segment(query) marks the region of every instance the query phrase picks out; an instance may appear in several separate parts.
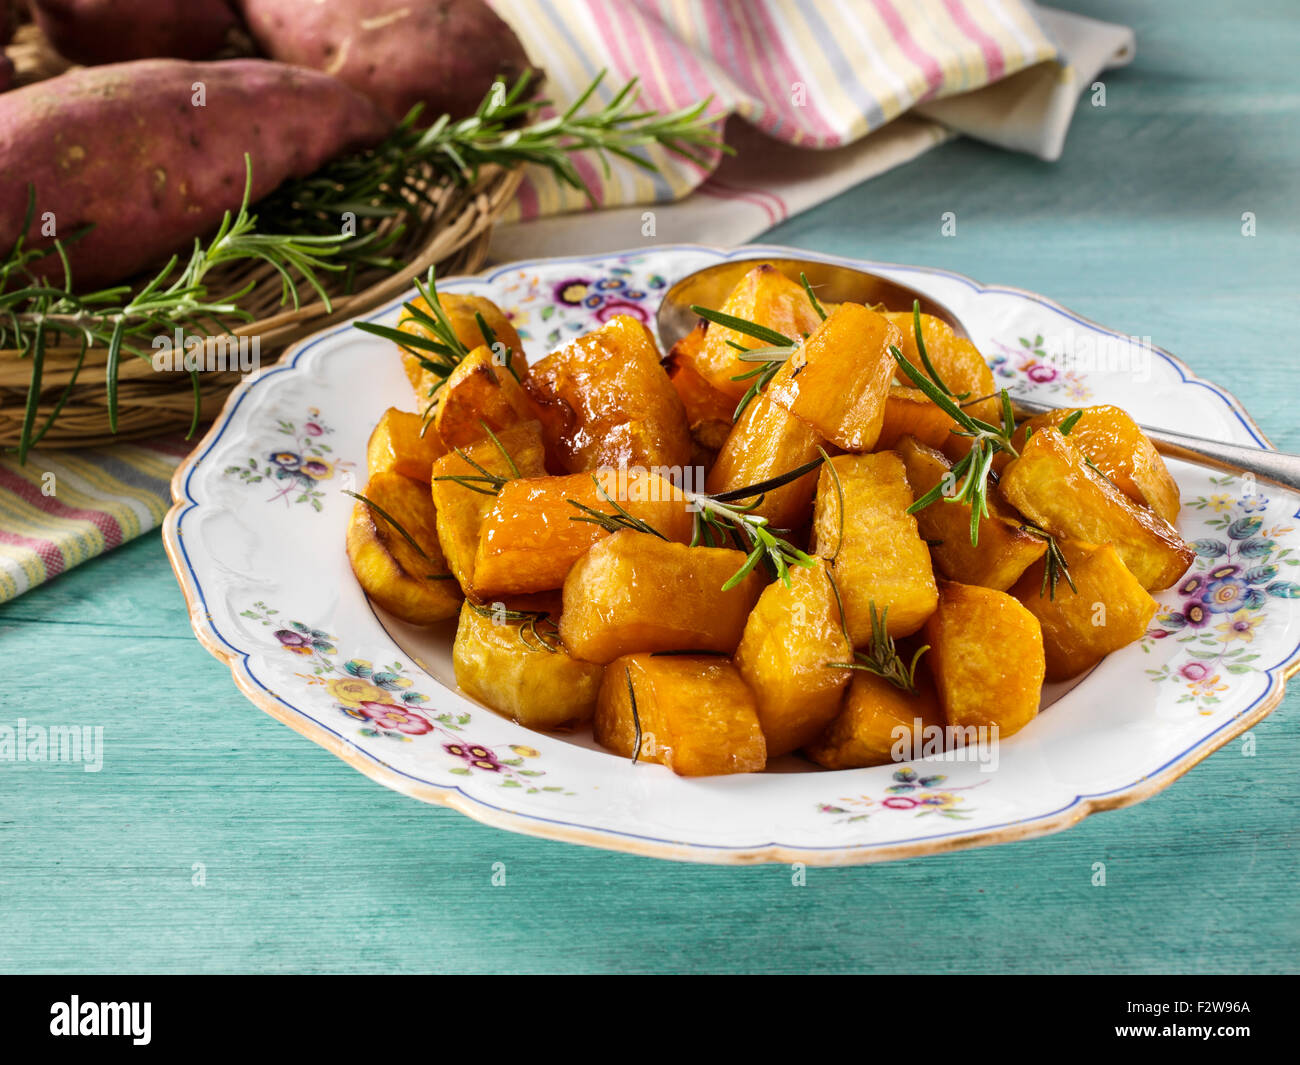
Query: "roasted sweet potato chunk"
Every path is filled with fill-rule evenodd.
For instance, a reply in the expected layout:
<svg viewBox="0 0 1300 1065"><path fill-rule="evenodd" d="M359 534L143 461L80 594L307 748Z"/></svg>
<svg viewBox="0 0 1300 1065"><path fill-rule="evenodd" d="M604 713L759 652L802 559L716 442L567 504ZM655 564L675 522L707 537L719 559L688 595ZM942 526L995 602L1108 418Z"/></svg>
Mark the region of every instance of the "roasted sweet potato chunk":
<svg viewBox="0 0 1300 1065"><path fill-rule="evenodd" d="M464 602L453 647L453 663L457 683L467 694L527 727L544 730L569 728L586 721L593 715L603 672L602 666L573 658L562 645L553 624L544 619L518 617L519 612L488 604L481 606Z"/></svg>
<svg viewBox="0 0 1300 1065"><path fill-rule="evenodd" d="M851 663L853 651L843 633L840 611L822 561L815 568L792 567L789 586L778 580L766 586L747 622L734 661L755 696L769 758L788 753L814 740L838 713L843 692L848 683L851 671L829 667L828 663Z"/></svg>
<svg viewBox="0 0 1300 1065"><path fill-rule="evenodd" d="M685 406L661 364L657 346L644 324L629 316L621 315L608 320L600 329L575 339L538 362L529 373L527 387L541 418L552 467L574 473L601 467L685 468L691 457L691 441Z"/></svg>
<svg viewBox="0 0 1300 1065"><path fill-rule="evenodd" d="M849 633L855 647L865 646L872 634L870 607L873 602L878 613L887 612L887 632L892 637L905 636L919 629L935 608L937 593L929 549L920 535L915 517L906 512L913 500L901 458L891 451L865 455L843 455L830 459L843 493L843 508L831 470L823 466L819 478L813 528L816 553L832 562L831 571L843 601Z"/></svg>
<svg viewBox="0 0 1300 1065"><path fill-rule="evenodd" d="M1069 417L1079 414L1066 439L1076 447L1127 496L1136 503L1149 507L1171 524L1176 522L1180 509L1180 493L1159 452L1131 416L1117 406L1103 405L1083 408L1063 408L1031 417L1019 427L1013 440L1018 448L1027 435L1042 428L1057 428ZM1002 462L995 464L999 471L1010 457L1001 455Z"/></svg>
<svg viewBox="0 0 1300 1065"><path fill-rule="evenodd" d="M695 368L705 335L705 323L701 321L700 325L675 345L666 361L669 377L684 405L696 455L703 455L708 461L701 465L710 465L723 445L732 428L736 399L712 386Z"/></svg>
<svg viewBox="0 0 1300 1065"><path fill-rule="evenodd" d="M438 391L434 428L447 448L460 448L487 437L487 429L496 432L508 426L536 419L537 414L518 377L518 369L501 361L486 344L472 350L451 373Z"/></svg>
<svg viewBox="0 0 1300 1065"><path fill-rule="evenodd" d="M750 270L738 284L720 309L724 313L773 329L797 342L814 331L821 321L801 285L783 274L774 266L764 263ZM750 348L764 346L752 338L712 323L707 328L702 347L693 357L696 369L713 387L737 401L748 389L751 382L733 379L754 370L754 365L737 358L738 353L729 341Z"/></svg>
<svg viewBox="0 0 1300 1065"><path fill-rule="evenodd" d="M570 569L594 543L610 534L598 525L582 519L585 514L568 501L575 501L604 514L616 513L615 503L671 540L686 543L691 539L694 521L681 490L657 474L637 468L625 471L602 470L556 477L542 477L513 481L503 486L481 525L474 567L473 588L479 598L561 588Z"/></svg>
<svg viewBox="0 0 1300 1065"><path fill-rule="evenodd" d="M743 551L721 548L696 547L665 541L646 533L623 530L599 541L573 566L564 582L560 634L572 654L589 661L607 662L628 653L680 650L735 652L749 614L762 589L763 579L753 570L738 584L724 593L722 587L747 559Z"/></svg>
<svg viewBox="0 0 1300 1065"><path fill-rule="evenodd" d="M884 420L876 446L878 450L895 449L902 438L910 435L929 447L942 450L957 424L918 388L891 386L886 399Z"/></svg>
<svg viewBox="0 0 1300 1065"><path fill-rule="evenodd" d="M371 476L362 494L388 515L414 542L413 546L389 520L361 501L355 504L347 532L347 552L355 577L372 601L404 621L425 625L456 615L462 597L456 581L451 578L438 541L434 505L424 483L390 471Z"/></svg>
<svg viewBox="0 0 1300 1065"><path fill-rule="evenodd" d="M842 710L818 738L805 747L804 753L819 765L831 770L850 769L889 764L898 760L895 751L911 751L911 758L922 748L928 729L943 727L944 722L933 683L924 670L918 669L916 676L917 693L913 695L872 672L855 671ZM903 733L909 736L907 747L897 746Z"/></svg>
<svg viewBox="0 0 1300 1065"><path fill-rule="evenodd" d="M540 424L534 421L506 428L496 435L501 448L487 438L462 449L463 457L453 452L440 457L432 466L432 498L437 510L437 530L438 540L448 564L463 589L470 589L474 573L474 561L483 519L496 503L496 496L445 478L450 477L478 477L482 474L467 458L495 475L509 478L514 476L510 461L523 477L539 477L545 475L544 450Z"/></svg>
<svg viewBox="0 0 1300 1065"><path fill-rule="evenodd" d="M925 639L931 648L926 659L934 680L947 724L959 728L997 726L999 738L1007 738L1025 726L1037 714L1045 671L1043 640L1038 619L1015 598L1003 591L941 581L938 607L925 625Z"/></svg>
<svg viewBox="0 0 1300 1065"><path fill-rule="evenodd" d="M390 471L424 482L430 479L432 463L447 451L440 438L430 425L421 435L424 419L418 414L389 408L380 419L370 437L367 447L367 462L370 475Z"/></svg>
<svg viewBox="0 0 1300 1065"><path fill-rule="evenodd" d="M949 580L1004 590L1008 589L1028 567L1043 556L1047 549L1047 540L1027 532L1011 508L991 493L988 498L990 515L979 520L977 545L972 545L970 531L971 506L957 501L939 500L917 511L915 515L921 535L929 544L936 568ZM898 446L914 496L919 499L936 486L942 486L951 469L951 464L941 452L921 444L912 437L905 437ZM950 478L948 483L955 489L957 483Z"/></svg>
<svg viewBox="0 0 1300 1065"><path fill-rule="evenodd" d="M760 394L749 402L727 438L707 478L706 489L712 494L734 490L779 476L816 458L819 446L824 443L815 430ZM768 518L773 528L800 529L810 520L818 473L813 471L766 494L752 513Z"/></svg>
<svg viewBox="0 0 1300 1065"><path fill-rule="evenodd" d="M521 375L527 370L527 361L517 332L503 311L491 300L481 296L455 293L440 293L440 302L457 337L470 350L485 342L475 314L481 315L498 342L513 351L512 364ZM422 367L419 357L409 351L402 351L403 366L414 390L421 412L428 405L441 378ZM424 322L404 310L397 327L401 331L429 339L434 339ZM419 309L429 313L428 303L421 296L411 301Z"/></svg>
<svg viewBox="0 0 1300 1065"><path fill-rule="evenodd" d="M1094 545L1067 540L1060 543L1074 589L1063 578L1058 580L1054 596L1044 590L1044 562L1031 567L1010 591L1038 619L1042 629L1048 681L1063 680L1089 669L1106 655L1143 637L1158 605L1127 568L1112 545Z"/></svg>
<svg viewBox="0 0 1300 1065"><path fill-rule="evenodd" d="M768 398L815 429L821 436L847 451L866 451L875 447L883 424L886 399L897 363L888 349L902 342L897 330L885 317L859 304L843 303L821 323L775 375L765 391Z"/></svg>
<svg viewBox="0 0 1300 1065"><path fill-rule="evenodd" d="M1006 465L999 484L1002 495L1035 524L1061 539L1075 539L1090 543L1111 543L1145 589L1167 589L1189 568L1195 554L1171 525L1152 510L1136 504L1107 478L1089 467L1083 453L1055 429L1047 428L1034 432L1020 449L1020 456Z"/></svg>
<svg viewBox="0 0 1300 1065"><path fill-rule="evenodd" d="M752 693L729 660L706 656L656 656L649 654L632 654L616 659L605 668L594 723L595 740L621 756L661 764L686 777L762 771L766 763L766 748Z"/></svg>

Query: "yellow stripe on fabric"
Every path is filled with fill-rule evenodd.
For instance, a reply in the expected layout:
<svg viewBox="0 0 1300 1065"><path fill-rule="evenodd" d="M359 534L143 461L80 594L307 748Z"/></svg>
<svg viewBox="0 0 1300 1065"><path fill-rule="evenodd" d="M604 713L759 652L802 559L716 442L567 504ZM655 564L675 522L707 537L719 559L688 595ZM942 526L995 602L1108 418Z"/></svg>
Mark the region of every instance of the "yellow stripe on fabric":
<svg viewBox="0 0 1300 1065"><path fill-rule="evenodd" d="M138 536L143 530L141 513L123 499L133 499L140 503L156 523L167 510L165 502L149 490L123 482L91 463L71 454L65 454L58 463L48 462L49 466L58 479L58 498L65 503L69 501L67 494L70 490L86 501L80 506L109 514L118 522L124 540Z"/></svg>
<svg viewBox="0 0 1300 1065"><path fill-rule="evenodd" d="M0 541L0 557L7 559L23 573L26 583L19 582L13 575L8 567L0 567L0 599L7 600L36 585L47 579L48 574L44 564L31 548Z"/></svg>
<svg viewBox="0 0 1300 1065"><path fill-rule="evenodd" d="M989 5L980 0L965 0L965 6L973 22L998 44L1003 56L1006 76L1026 67L1026 56L1020 40L990 9Z"/></svg>
<svg viewBox="0 0 1300 1065"><path fill-rule="evenodd" d="M1022 3L1005 3L1000 0L984 0L1002 16L1004 20L1014 25L1029 43L1024 58L1024 66L1031 66L1049 59L1058 58L1064 65L1066 58L1059 55L1056 47L1043 31L1041 27Z"/></svg>
<svg viewBox="0 0 1300 1065"><path fill-rule="evenodd" d="M846 141L865 129L858 110L834 78L824 76L830 71L830 62L807 23L805 12L778 4L766 4L769 17L790 41L797 42L797 51L803 64L798 72L808 91L809 103L816 105L836 131L847 131L840 139ZM763 66L765 59L746 23L742 20L744 27L742 38L746 49L755 67ZM807 138L807 131L799 129L793 143L801 146Z"/></svg>
<svg viewBox="0 0 1300 1065"><path fill-rule="evenodd" d="M988 73L978 46L956 24L939 1L915 5L898 6L909 32L919 48L938 65L942 78L936 97L948 96L987 83ZM968 59L977 65L972 78L963 62Z"/></svg>
<svg viewBox="0 0 1300 1065"><path fill-rule="evenodd" d="M907 74L912 70L909 63L907 71L898 69L890 63L892 43L887 28L878 19L875 26L868 24L860 17L862 13L857 6L848 7L857 0L839 0L839 22L847 35L851 35L854 48L852 54L859 77L868 91L879 103L886 123L897 117L904 111L904 99L908 91Z"/></svg>
<svg viewBox="0 0 1300 1065"><path fill-rule="evenodd" d="M5 506L5 531L35 540L46 541L54 545L64 557L65 569L103 553L107 544L102 532L87 519L65 517L51 514L15 497ZM26 548L34 553L35 548Z"/></svg>
<svg viewBox="0 0 1300 1065"><path fill-rule="evenodd" d="M176 468L179 464L179 460L169 460L156 452L136 445L124 444L111 449L110 453L112 457L148 477L169 483Z"/></svg>

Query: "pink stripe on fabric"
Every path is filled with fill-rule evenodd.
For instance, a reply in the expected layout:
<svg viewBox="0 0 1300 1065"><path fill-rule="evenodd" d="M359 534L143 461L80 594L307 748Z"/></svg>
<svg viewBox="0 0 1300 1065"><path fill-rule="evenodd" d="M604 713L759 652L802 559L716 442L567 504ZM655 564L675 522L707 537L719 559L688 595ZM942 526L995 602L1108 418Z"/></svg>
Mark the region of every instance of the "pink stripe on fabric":
<svg viewBox="0 0 1300 1065"><path fill-rule="evenodd" d="M106 551L123 543L123 532L117 520L110 514L95 510L69 507L53 496L45 496L35 484L5 468L0 467L0 488L7 489L25 502L54 516L66 519L88 521L100 531L104 538Z"/></svg>
<svg viewBox="0 0 1300 1065"><path fill-rule="evenodd" d="M521 219L528 220L537 218L539 214L539 198L537 190L530 176L525 173L516 193Z"/></svg>
<svg viewBox="0 0 1300 1065"><path fill-rule="evenodd" d="M927 99L942 85L943 79L942 71L935 59L918 46L908 30L903 20L888 0L871 0L902 51L924 75L928 86L927 92L919 99Z"/></svg>
<svg viewBox="0 0 1300 1065"><path fill-rule="evenodd" d="M944 0L945 6L959 28L979 46L984 58L989 82L999 80L1005 72L1005 59L998 42L988 35L976 22L960 0Z"/></svg>
<svg viewBox="0 0 1300 1065"><path fill-rule="evenodd" d="M778 221L783 220L789 216L789 210L783 199L777 194L769 190L751 186L744 186L731 184L717 180L716 177L711 180L716 187L743 195L757 197L774 203L778 216Z"/></svg>
<svg viewBox="0 0 1300 1065"><path fill-rule="evenodd" d="M766 81L766 75L752 66L740 43L742 32L729 11L720 0L713 2L701 1L709 27L709 52L750 94L758 97L762 112L753 120L759 128L772 135L784 120L778 110L778 104L768 99L770 84L766 93L759 79ZM726 58L719 54L719 46L725 41L730 44Z"/></svg>
<svg viewBox="0 0 1300 1065"><path fill-rule="evenodd" d="M782 33L778 30L769 12L767 0L760 0L751 4L748 9L756 14L761 23L763 42L770 51L769 59L774 59L780 66L786 82L784 99L788 101L786 109L791 124L801 131L813 137L815 143L821 147L839 146L842 142L842 135L831 120L820 111L809 98L805 106L796 108L790 98L791 86L796 81L806 81L785 46ZM800 120L805 117L812 121L806 122Z"/></svg>
<svg viewBox="0 0 1300 1065"><path fill-rule="evenodd" d="M768 203L758 197L735 191L711 178L697 189L721 199L746 202L764 211L768 217L769 223L774 225L781 220Z"/></svg>
<svg viewBox="0 0 1300 1065"><path fill-rule="evenodd" d="M55 544L46 540L29 538L0 529L0 542L33 551L39 558L45 570L47 580L64 572L65 566L64 556Z"/></svg>

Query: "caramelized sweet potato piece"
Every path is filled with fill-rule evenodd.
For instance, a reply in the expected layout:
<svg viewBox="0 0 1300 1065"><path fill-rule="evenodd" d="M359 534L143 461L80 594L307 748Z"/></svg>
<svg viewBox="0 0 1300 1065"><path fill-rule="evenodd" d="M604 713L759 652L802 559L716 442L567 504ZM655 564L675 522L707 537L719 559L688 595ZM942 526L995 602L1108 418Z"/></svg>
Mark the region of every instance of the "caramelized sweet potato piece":
<svg viewBox="0 0 1300 1065"><path fill-rule="evenodd" d="M765 391L768 398L815 429L822 436L847 451L866 451L875 447L883 424L885 402L897 364L888 349L902 342L897 330L885 317L859 304L843 303L821 323L775 375Z"/></svg>
<svg viewBox="0 0 1300 1065"><path fill-rule="evenodd" d="M1153 510L1172 525L1176 521L1180 510L1180 495L1178 487L1155 446L1128 413L1116 406L1102 405L1084 408L1063 408L1031 417L1018 428L1013 440L1018 450L1028 433L1044 428L1057 428L1069 417L1082 410L1067 439L1077 448L1130 499ZM1001 470L1010 458L1002 452L995 461L995 468Z"/></svg>
<svg viewBox="0 0 1300 1065"><path fill-rule="evenodd" d="M393 518L417 544L413 546L389 521L359 500L354 506L346 537L347 555L357 580L371 600L402 620L423 626L456 615L462 596L455 580L448 578L448 569L437 539L434 505L424 483L390 471L371 475L362 494Z"/></svg>
<svg viewBox="0 0 1300 1065"><path fill-rule="evenodd" d="M517 376L518 367L504 365L487 345L480 345L471 351L451 373L437 394L437 407L433 427L448 449L460 448L487 437L484 426L496 432L508 426L536 419L537 415Z"/></svg>
<svg viewBox="0 0 1300 1065"><path fill-rule="evenodd" d="M594 736L600 744L624 757L661 764L686 777L761 771L766 763L765 743L752 694L729 660L706 656L656 656L649 654L629 654L606 666L594 720Z"/></svg>
<svg viewBox="0 0 1300 1065"><path fill-rule="evenodd" d="M719 311L773 329L797 342L817 328L821 321L800 283L788 278L772 265L764 263L752 269L741 279ZM752 382L733 379L754 369L754 364L737 359L737 351L728 341L752 348L764 346L752 338L710 322L707 328L702 348L692 356L696 370L715 388L736 401L747 391Z"/></svg>
<svg viewBox="0 0 1300 1065"><path fill-rule="evenodd" d="M1003 591L940 581L938 607L925 625L925 639L931 648L926 659L934 679L947 725L958 727L996 726L1003 740L1021 729L1037 714L1045 671L1043 640L1038 620L1016 599Z"/></svg>
<svg viewBox="0 0 1300 1065"><path fill-rule="evenodd" d="M949 580L1003 590L1008 589L1028 567L1043 556L1047 549L1047 540L1026 531L1011 508L991 493L988 498L990 515L979 520L978 545L972 545L970 533L971 506L957 501L939 500L917 511L915 515L921 536L928 541L936 568ZM942 483L952 466L943 454L918 442L909 435L899 443L897 451L903 462L913 494L918 499Z"/></svg>
<svg viewBox="0 0 1300 1065"><path fill-rule="evenodd" d="M852 662L852 650L842 630L840 610L821 560L815 568L791 567L789 586L778 580L765 587L747 622L733 661L754 694L769 758L788 753L815 739L839 712L842 694L850 679L851 670L831 668L826 664Z"/></svg>
<svg viewBox="0 0 1300 1065"><path fill-rule="evenodd" d="M707 456L709 466L731 431L736 403L735 399L713 387L695 368L697 356L703 344L706 323L702 321L695 329L675 345L666 361L669 377L684 405L691 434L698 453Z"/></svg>
<svg viewBox="0 0 1300 1065"><path fill-rule="evenodd" d="M465 692L494 710L530 728L545 730L568 728L588 720L593 716L604 667L573 658L561 644L553 626L544 621L529 623L488 606L476 606L467 601L462 607L453 649L453 663L457 683Z"/></svg>
<svg viewBox="0 0 1300 1065"><path fill-rule="evenodd" d="M750 401L727 438L706 480L706 489L711 495L737 489L779 476L816 458L823 441L812 428L760 394ZM812 471L794 481L766 494L753 513L767 518L773 528L799 529L807 523L817 484L817 472Z"/></svg>
<svg viewBox="0 0 1300 1065"><path fill-rule="evenodd" d="M539 411L552 466L574 472L606 467L684 468L691 459L691 440L684 404L662 366L656 345L646 326L631 316L620 315L609 320L600 329L575 339L538 362L529 373L527 388Z"/></svg>
<svg viewBox="0 0 1300 1065"><path fill-rule="evenodd" d="M679 650L734 652L742 636L746 620L761 591L764 580L754 571L727 592L720 589L745 562L745 552L722 548L693 547L666 541L645 533L623 530L597 542L571 569L564 583L560 632L565 644L575 655L588 661L607 662L627 653Z"/></svg>
<svg viewBox="0 0 1300 1065"><path fill-rule="evenodd" d="M424 482L430 479L432 463L447 450L431 426L421 435L423 420L420 414L389 408L380 419L370 437L367 447L367 462L370 475L390 471Z"/></svg>
<svg viewBox="0 0 1300 1065"><path fill-rule="evenodd" d="M1031 567L1010 591L1038 619L1042 629L1048 680L1063 680L1089 669L1106 655L1141 638L1159 606L1127 568L1112 545L1099 546L1068 540L1059 543L1076 591L1063 579L1059 579L1054 597L1043 592L1044 563Z"/></svg>
<svg viewBox="0 0 1300 1065"><path fill-rule="evenodd" d="M901 458L891 451L865 455L843 455L830 459L843 490L843 509L830 470L823 465L819 478L813 528L816 554L833 562L831 570L842 599L850 636L856 648L866 645L872 634L870 605L874 602L878 614L887 610L887 632L892 637L905 636L919 629L935 608L937 593L929 550L920 535L915 517L906 512L913 500Z"/></svg>
<svg viewBox="0 0 1300 1065"><path fill-rule="evenodd" d="M439 300L458 339L471 351L485 341L475 316L481 315L499 342L505 345L513 352L512 364L522 377L528 366L519 335L503 311L492 300L477 295L453 293L439 293ZM403 366L414 390L421 412L429 404L433 389L441 379L423 368L418 357L410 352L402 350ZM426 325L404 309L396 328L411 335L434 339ZM429 314L428 304L421 296L411 301L418 308Z"/></svg>
<svg viewBox="0 0 1300 1065"><path fill-rule="evenodd" d="M892 386L886 398L883 426L875 448L879 450L894 449L902 438L910 435L929 447L941 450L948 442L956 423L918 388Z"/></svg>
<svg viewBox="0 0 1300 1065"><path fill-rule="evenodd" d="M1170 524L1153 511L1136 504L1107 478L1089 467L1082 452L1055 429L1047 428L1034 432L1020 450L1020 457L1007 464L998 485L1004 497L1034 523L1061 539L1074 539L1092 543L1111 543L1144 588L1150 590L1168 588L1189 568L1195 553Z"/></svg>
<svg viewBox="0 0 1300 1065"><path fill-rule="evenodd" d="M589 521L572 520L583 516L569 499L606 514L617 512L611 500L670 539L686 544L692 537L694 518L680 489L657 474L635 468L625 472L607 469L585 473L511 481L503 487L481 525L474 566L473 589L479 598L561 588L570 569L595 542L611 534Z"/></svg>
<svg viewBox="0 0 1300 1065"><path fill-rule="evenodd" d="M860 768L894 763L901 729L909 735L908 748L915 754L927 735L923 730L944 726L944 721L933 683L923 668L916 672L917 695L906 692L880 676L862 671L855 671L842 710L820 737L806 746L803 752L819 765L832 770Z"/></svg>
<svg viewBox="0 0 1300 1065"><path fill-rule="evenodd" d="M496 503L496 497L443 478L450 476L467 477L480 476L480 471L453 451L437 459L432 466L432 498L437 510L437 530L438 540L449 567L464 590L471 588L480 528L484 518ZM540 424L534 421L509 427L496 434L499 442L523 477L539 477L545 475L544 452ZM463 454L495 475L512 478L513 472L506 458L492 441L485 439L462 449Z"/></svg>

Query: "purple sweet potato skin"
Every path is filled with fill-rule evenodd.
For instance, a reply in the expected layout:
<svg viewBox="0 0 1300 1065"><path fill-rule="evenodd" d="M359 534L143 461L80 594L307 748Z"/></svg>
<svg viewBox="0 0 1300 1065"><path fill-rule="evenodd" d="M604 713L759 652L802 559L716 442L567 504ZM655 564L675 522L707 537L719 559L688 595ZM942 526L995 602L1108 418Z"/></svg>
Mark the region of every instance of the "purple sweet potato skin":
<svg viewBox="0 0 1300 1065"><path fill-rule="evenodd" d="M227 32L238 23L228 0L29 0L36 23L58 53L77 63L94 65L158 57L201 59L212 55L223 45Z"/></svg>
<svg viewBox="0 0 1300 1065"><path fill-rule="evenodd" d="M300 0L237 0L247 27L263 52L274 59L331 73L368 95L397 120L416 103L424 102L423 120L426 124L445 112L457 118L473 113L499 73L512 82L529 65L524 49L508 25L482 0L334 0L322 5Z"/></svg>
<svg viewBox="0 0 1300 1065"><path fill-rule="evenodd" d="M253 158L253 201L267 195L288 178L308 175L336 156L374 145L392 128L391 120L365 97L330 76L263 60L234 60L211 64L161 59L80 69L0 95L0 250L12 247L25 216L28 183L36 188L37 214L27 238L38 247L52 243L40 233L45 212L53 212L58 236L66 238L88 222L95 228L68 248L75 288L81 291L131 276L214 229L225 211L238 209L245 188L245 152ZM194 106L196 86L202 85L207 105ZM40 260L51 273L58 271L57 256Z"/></svg>

